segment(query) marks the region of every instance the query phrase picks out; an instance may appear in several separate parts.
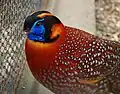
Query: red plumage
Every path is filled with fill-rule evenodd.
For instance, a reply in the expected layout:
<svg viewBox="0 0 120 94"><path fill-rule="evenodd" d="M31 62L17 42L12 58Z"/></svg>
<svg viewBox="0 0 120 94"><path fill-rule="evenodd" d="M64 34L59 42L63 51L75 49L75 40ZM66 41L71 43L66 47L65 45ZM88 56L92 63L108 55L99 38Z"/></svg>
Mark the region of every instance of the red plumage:
<svg viewBox="0 0 120 94"><path fill-rule="evenodd" d="M43 44L31 41L32 40L27 39L26 44L26 54L28 62L28 64L35 78L41 82L44 85L57 94L59 93L62 94L67 94L67 93L71 94L75 93L79 94L79 92L85 92L89 94L91 94L89 92L92 92L92 89L96 87L95 91L93 90L94 92L98 92L96 90L100 88L95 84L99 83L110 75L116 74L114 75L116 76L120 75L120 67L119 69L120 63L120 44L117 42L115 42L99 38L81 30L76 29L69 27L65 26L64 36L61 36L63 40L62 41L61 43L58 42L62 40L59 40L52 44ZM103 89L108 88L109 90L108 86L105 87L103 83ZM114 80L120 80L120 77L119 77ZM91 88L89 91L86 90L89 86L89 88ZM116 89L118 88L116 85ZM88 85L88 86L87 88L87 86L84 85ZM113 79L111 82L113 81L114 83ZM109 80L111 79L110 77Z"/></svg>
<svg viewBox="0 0 120 94"><path fill-rule="evenodd" d="M25 31L29 31L28 33L28 37L25 44L25 52L29 67L34 77L41 83L46 87L56 94L103 94L108 93L106 94L112 93L119 94L120 92L120 43L118 42L108 40L100 38L81 30L66 26L63 25L58 18L57 18L50 13L45 11L40 11L33 14L27 18L24 25L24 29ZM47 40L41 41L41 37L45 39ZM45 30L45 34L43 34L44 29ZM41 27L40 26L42 25L42 29L40 29ZM33 31L30 30L35 30Z"/></svg>

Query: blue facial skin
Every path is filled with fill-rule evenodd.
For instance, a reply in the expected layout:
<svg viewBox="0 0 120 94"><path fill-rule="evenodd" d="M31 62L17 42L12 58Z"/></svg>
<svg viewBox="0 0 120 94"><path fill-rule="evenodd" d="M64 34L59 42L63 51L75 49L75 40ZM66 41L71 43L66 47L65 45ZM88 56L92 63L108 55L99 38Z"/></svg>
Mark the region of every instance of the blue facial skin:
<svg viewBox="0 0 120 94"><path fill-rule="evenodd" d="M45 28L43 23L41 22L45 19L40 19L42 20L39 20L35 22L27 36L28 36L28 37L30 40L44 42L45 41L45 37L44 36L45 32Z"/></svg>

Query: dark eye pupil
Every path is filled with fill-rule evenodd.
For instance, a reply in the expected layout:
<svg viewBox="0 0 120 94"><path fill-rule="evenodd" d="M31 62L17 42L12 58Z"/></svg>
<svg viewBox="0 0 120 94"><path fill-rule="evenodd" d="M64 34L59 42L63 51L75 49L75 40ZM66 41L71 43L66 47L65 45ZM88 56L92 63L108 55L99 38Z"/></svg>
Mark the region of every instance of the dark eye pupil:
<svg viewBox="0 0 120 94"><path fill-rule="evenodd" d="M36 26L40 26L41 24L39 21L36 25Z"/></svg>

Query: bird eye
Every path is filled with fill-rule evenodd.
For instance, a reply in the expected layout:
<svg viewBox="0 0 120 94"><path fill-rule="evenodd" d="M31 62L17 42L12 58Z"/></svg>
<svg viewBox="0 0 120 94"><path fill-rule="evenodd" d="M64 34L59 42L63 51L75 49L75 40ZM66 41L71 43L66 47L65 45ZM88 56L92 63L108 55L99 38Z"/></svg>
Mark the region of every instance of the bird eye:
<svg viewBox="0 0 120 94"><path fill-rule="evenodd" d="M36 25L37 27L41 25L41 22L38 22Z"/></svg>

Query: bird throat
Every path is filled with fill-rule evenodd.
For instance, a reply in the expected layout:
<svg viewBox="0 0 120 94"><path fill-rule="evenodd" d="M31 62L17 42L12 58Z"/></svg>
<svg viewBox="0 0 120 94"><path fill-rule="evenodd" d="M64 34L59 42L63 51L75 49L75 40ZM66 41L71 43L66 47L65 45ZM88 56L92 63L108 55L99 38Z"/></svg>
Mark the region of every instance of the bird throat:
<svg viewBox="0 0 120 94"><path fill-rule="evenodd" d="M32 71L32 68L36 69L36 71L40 69L48 69L55 59L56 54L58 51L62 43L63 44L65 41L65 33L64 31L62 35L61 33L61 35L55 42L49 43L36 42L29 39L26 39L25 48L26 55L28 63L29 66Z"/></svg>

